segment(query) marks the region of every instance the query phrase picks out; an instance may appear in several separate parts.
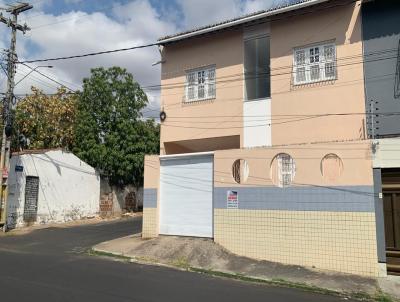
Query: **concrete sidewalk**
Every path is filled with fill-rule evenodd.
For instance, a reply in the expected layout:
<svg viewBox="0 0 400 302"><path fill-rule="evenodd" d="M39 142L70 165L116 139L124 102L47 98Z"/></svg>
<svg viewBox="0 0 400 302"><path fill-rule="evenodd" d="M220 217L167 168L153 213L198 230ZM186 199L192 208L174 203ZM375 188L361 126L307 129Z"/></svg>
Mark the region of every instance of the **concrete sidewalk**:
<svg viewBox="0 0 400 302"><path fill-rule="evenodd" d="M266 261L260 261L235 255L226 250L210 239L168 236L162 236L152 239L143 240L139 234L101 243L93 247L93 251L127 257L136 262L164 265L186 269L200 270L204 272L229 274L245 279L249 278L270 281L286 285L295 284L317 289L337 292L352 297L362 297L365 293L372 298L382 292L396 299L400 299L400 277L381 278L377 279L347 274L343 274L291 265L287 265Z"/></svg>

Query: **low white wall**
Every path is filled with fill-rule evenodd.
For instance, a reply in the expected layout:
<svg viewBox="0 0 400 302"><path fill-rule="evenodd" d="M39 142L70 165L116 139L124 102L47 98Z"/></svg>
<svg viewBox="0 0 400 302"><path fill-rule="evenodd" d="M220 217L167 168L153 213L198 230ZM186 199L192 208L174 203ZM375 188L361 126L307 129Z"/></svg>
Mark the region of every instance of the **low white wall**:
<svg viewBox="0 0 400 302"><path fill-rule="evenodd" d="M385 138L381 139L374 140L375 147L375 151L373 154L373 168L400 168L400 138Z"/></svg>
<svg viewBox="0 0 400 302"><path fill-rule="evenodd" d="M63 222L94 216L99 213L100 184L100 178L95 169L90 166L71 153L59 150L55 150L39 154L30 154L16 155L11 158L9 177L9 188L7 224L11 227L23 226L25 223L23 218L25 198L25 186L26 176L35 176L39 177L39 186L37 219L36 223ZM24 167L22 172L15 172L15 165Z"/></svg>

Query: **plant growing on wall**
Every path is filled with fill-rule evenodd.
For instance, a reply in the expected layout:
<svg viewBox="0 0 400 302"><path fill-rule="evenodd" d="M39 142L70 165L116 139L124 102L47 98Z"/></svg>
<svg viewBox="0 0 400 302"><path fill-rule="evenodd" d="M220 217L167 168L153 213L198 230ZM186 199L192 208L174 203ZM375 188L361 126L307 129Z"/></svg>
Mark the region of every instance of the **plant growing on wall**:
<svg viewBox="0 0 400 302"><path fill-rule="evenodd" d="M64 148L68 148L72 146L74 138L74 126L76 111L76 99L75 95L68 93L65 88L59 88L56 94L52 95L47 95L37 88L31 87L32 94L19 101L15 109L14 122L14 134L13 149L41 149L56 148L60 147Z"/></svg>
<svg viewBox="0 0 400 302"><path fill-rule="evenodd" d="M133 76L124 69L117 67L107 68L96 68L91 70L91 77L83 79L83 91L78 94L77 109L77 115L75 127L75 142L73 150L76 155L97 169L109 179L110 183L120 185L133 184L138 187L143 183L143 176L144 154L159 153L159 125L152 120L145 121L142 116L141 111L148 103L147 96L138 83L134 80Z"/></svg>

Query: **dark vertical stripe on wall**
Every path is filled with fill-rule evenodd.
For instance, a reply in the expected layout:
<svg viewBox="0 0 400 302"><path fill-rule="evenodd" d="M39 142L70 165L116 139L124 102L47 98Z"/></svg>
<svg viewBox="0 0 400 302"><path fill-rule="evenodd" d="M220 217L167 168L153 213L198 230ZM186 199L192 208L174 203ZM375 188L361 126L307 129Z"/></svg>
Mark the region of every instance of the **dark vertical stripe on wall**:
<svg viewBox="0 0 400 302"><path fill-rule="evenodd" d="M373 170L374 187L375 199L375 208L376 226L377 248L378 262L386 262L386 257L385 236L384 221L383 202L383 198L379 198L381 197L382 190L381 169L377 168Z"/></svg>

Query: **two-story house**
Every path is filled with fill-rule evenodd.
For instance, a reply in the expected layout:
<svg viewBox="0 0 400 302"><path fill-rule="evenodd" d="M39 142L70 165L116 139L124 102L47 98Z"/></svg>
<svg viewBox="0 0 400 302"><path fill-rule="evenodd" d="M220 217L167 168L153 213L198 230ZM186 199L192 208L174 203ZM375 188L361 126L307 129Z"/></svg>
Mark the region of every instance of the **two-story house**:
<svg viewBox="0 0 400 302"><path fill-rule="evenodd" d="M145 157L143 237L170 235L208 237L234 253L253 258L371 276L386 274L384 231L377 221L382 221L382 205L379 188L374 181L374 141L370 138L364 77L362 1L346 0L304 0L291 4L162 38L159 42L162 66L161 79L161 122L160 155Z"/></svg>

